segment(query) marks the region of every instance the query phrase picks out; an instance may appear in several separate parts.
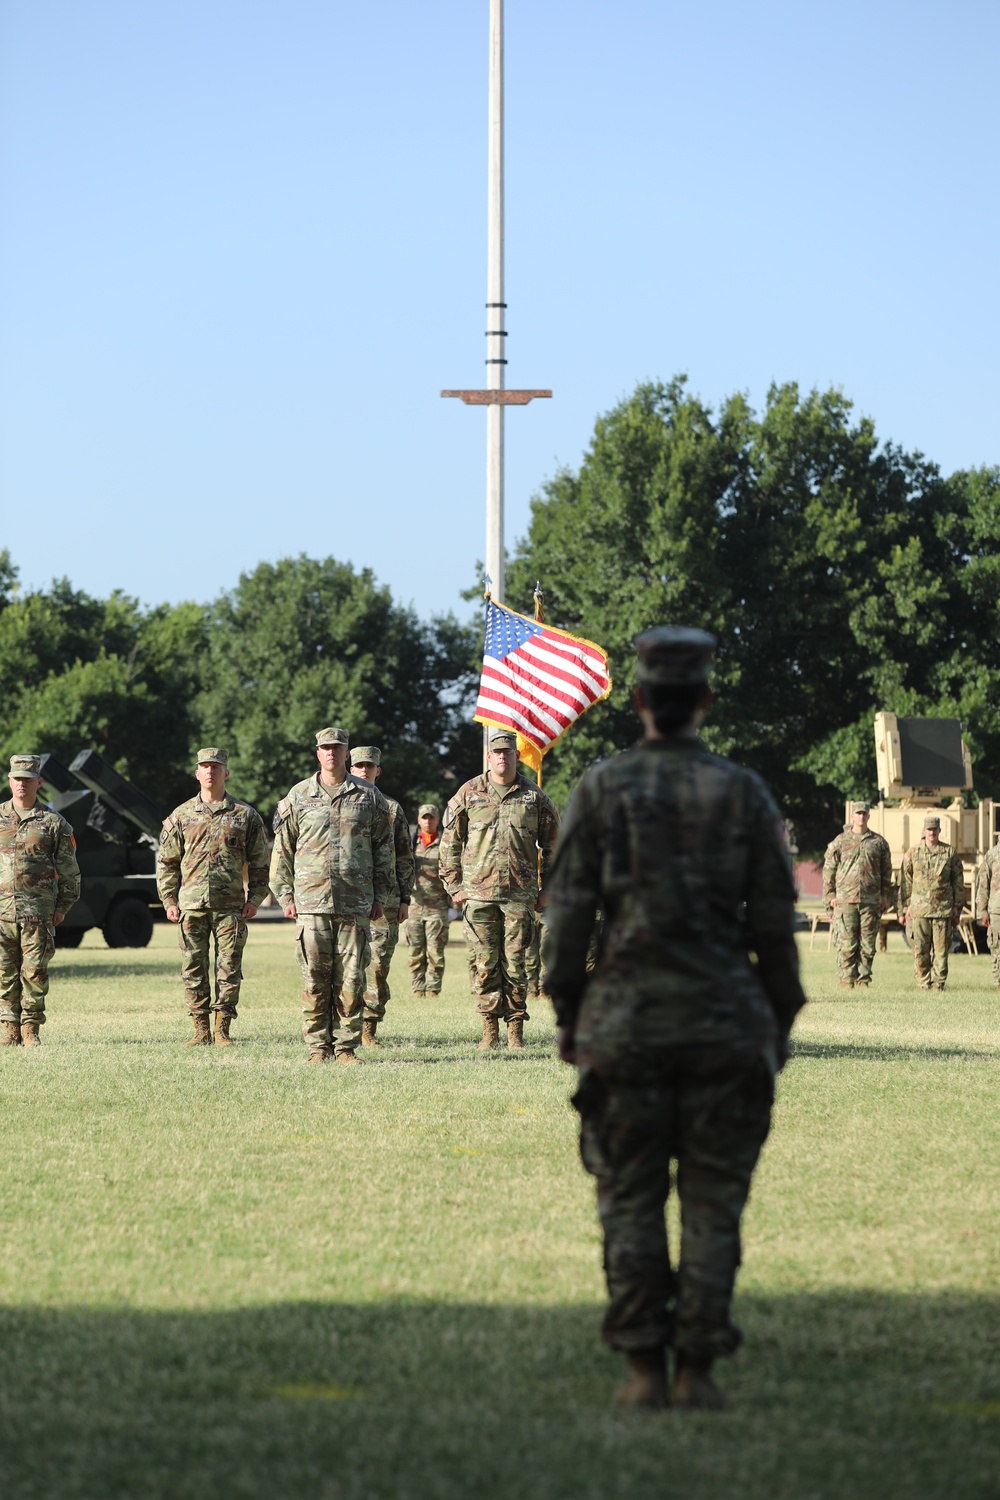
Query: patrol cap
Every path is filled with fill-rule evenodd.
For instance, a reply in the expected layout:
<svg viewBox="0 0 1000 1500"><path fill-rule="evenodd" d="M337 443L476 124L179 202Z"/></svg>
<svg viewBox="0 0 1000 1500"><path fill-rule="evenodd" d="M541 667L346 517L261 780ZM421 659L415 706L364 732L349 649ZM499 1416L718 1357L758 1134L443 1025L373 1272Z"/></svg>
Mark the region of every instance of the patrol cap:
<svg viewBox="0 0 1000 1500"><path fill-rule="evenodd" d="M436 804L430 803L426 803L419 806L418 817L429 816L440 817L440 809Z"/></svg>
<svg viewBox="0 0 1000 1500"><path fill-rule="evenodd" d="M317 747L336 744L348 744L349 737L347 731L341 728L333 727L326 727L316 733L316 741Z"/></svg>
<svg viewBox="0 0 1000 1500"><path fill-rule="evenodd" d="M228 769L228 751L218 747L208 747L200 749L197 753L197 764L216 764Z"/></svg>
<svg viewBox="0 0 1000 1500"><path fill-rule="evenodd" d="M923 821L923 826L925 829L930 828L940 829L941 825L940 818L935 815L926 815Z"/></svg>
<svg viewBox="0 0 1000 1500"><path fill-rule="evenodd" d="M381 752L378 746L357 746L352 749L350 755L350 762L352 766L360 764L372 764L379 767L381 763Z"/></svg>
<svg viewBox="0 0 1000 1500"><path fill-rule="evenodd" d="M708 633L694 628L667 626L656 626L637 635L634 643L637 654L636 675L638 683L674 687L707 684L717 638Z"/></svg>
<svg viewBox="0 0 1000 1500"><path fill-rule="evenodd" d="M500 728L495 728L490 731L488 738L488 746L489 750L506 749L517 750L517 735L512 731Z"/></svg>
<svg viewBox="0 0 1000 1500"><path fill-rule="evenodd" d="M851 813L870 813L870 804L866 801L856 801L851 804Z"/></svg>
<svg viewBox="0 0 1000 1500"><path fill-rule="evenodd" d="M28 778L41 777L41 757L37 755L15 755L10 758L10 775L15 777Z"/></svg>

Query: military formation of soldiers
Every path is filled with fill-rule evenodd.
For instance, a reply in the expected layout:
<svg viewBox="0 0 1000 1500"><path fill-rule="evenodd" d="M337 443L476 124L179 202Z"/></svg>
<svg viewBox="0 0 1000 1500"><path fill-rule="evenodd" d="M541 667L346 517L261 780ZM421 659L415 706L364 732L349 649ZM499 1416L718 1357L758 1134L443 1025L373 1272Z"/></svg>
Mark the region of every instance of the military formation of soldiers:
<svg viewBox="0 0 1000 1500"><path fill-rule="evenodd" d="M350 746L346 730L329 726L316 733L317 770L278 802L270 861L263 822L253 808L227 794L227 751L207 746L197 756L198 793L164 820L158 855L158 889L168 920L179 926L183 983L194 1031L189 1045L232 1045L248 925L270 890L295 930L308 1061L359 1064L358 1047L374 1047L389 998L389 967L403 925L414 995L437 995L441 988L450 906L462 912L484 1053L499 1048L502 1021L509 1049L522 1049L529 997L544 986L555 1008L561 1060L578 1068L581 1159L596 1181L609 1300L603 1337L628 1358L629 1376L617 1399L630 1406L718 1410L728 1403L712 1376L713 1364L742 1342L731 1313L744 1207L771 1118L776 1078L788 1059L791 1028L804 1002L794 930L795 889L781 815L760 777L706 751L697 731L713 700L709 680L715 638L696 630L660 626L638 636L634 704L644 733L633 749L593 768L581 779L562 824L552 800L518 771L516 735L503 729L489 731L486 771L460 786L445 810L423 803L413 840L402 806L379 791L380 747ZM38 1045L56 927L79 896L72 829L39 802L40 757L15 755L11 762L11 801L0 806L0 1015L6 1045ZM877 937L894 895L888 843L868 827L869 804L859 801L825 856L824 889L836 931L839 982L850 989L870 985ZM963 897L962 861L940 838L940 819L927 816L921 843L903 859L898 910L911 935L917 981L922 988L944 989L949 945ZM1000 846L986 857L975 896L1000 986ZM672 1259L664 1222L674 1163L681 1210L680 1254ZM543 909L546 927L543 981L540 942Z"/></svg>

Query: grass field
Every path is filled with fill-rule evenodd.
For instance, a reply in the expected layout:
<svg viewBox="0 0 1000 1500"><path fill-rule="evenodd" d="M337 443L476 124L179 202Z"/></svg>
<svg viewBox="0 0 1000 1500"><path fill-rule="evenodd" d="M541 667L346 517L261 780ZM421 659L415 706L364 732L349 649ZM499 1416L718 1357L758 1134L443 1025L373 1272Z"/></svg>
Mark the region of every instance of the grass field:
<svg viewBox="0 0 1000 1500"><path fill-rule="evenodd" d="M1000 1165L998 997L986 958L955 957L945 994L916 994L899 935L878 962L871 992L840 992L827 951L803 954L811 1006L803 1015L747 1218L736 1311L747 1345L719 1374L734 1409L721 1416L619 1414L608 1402L623 1369L597 1338L604 1296L592 1188L577 1164L570 1071L554 1060L552 1017L542 1005L528 1027L525 1054L476 1058L477 1021L465 990L464 948L452 943L444 997L433 1003L410 1000L402 951L382 1050L365 1069L306 1068L290 925L252 928L236 1049L188 1052L174 933L158 926L149 950L106 950L98 933L56 956L43 1048L0 1052L3 1168L0 1340L0 1495L5 1500L206 1500L333 1500L689 1496L704 1500L831 1497L995 1497L1000 1491Z"/></svg>

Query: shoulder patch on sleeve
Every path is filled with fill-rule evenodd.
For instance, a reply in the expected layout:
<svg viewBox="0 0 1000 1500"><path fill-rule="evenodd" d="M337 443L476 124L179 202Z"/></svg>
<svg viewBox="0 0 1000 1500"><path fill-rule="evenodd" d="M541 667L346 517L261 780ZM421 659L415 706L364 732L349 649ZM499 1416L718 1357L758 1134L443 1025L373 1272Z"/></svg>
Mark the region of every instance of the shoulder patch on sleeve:
<svg viewBox="0 0 1000 1500"><path fill-rule="evenodd" d="M289 796L279 801L276 808L273 819L273 829L276 833L289 814L291 804L291 800Z"/></svg>
<svg viewBox="0 0 1000 1500"><path fill-rule="evenodd" d="M171 816L169 816L163 820L162 828L162 832L164 835L169 833L175 825L175 819Z"/></svg>

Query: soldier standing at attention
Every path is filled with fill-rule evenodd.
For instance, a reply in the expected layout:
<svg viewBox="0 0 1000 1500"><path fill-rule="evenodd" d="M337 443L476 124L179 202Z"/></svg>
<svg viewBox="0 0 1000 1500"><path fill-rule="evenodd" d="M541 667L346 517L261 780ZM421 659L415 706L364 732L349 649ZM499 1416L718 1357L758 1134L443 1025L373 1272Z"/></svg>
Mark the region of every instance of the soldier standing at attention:
<svg viewBox="0 0 1000 1500"><path fill-rule="evenodd" d="M449 801L441 845L440 876L455 906L463 909L470 946L470 975L483 1025L481 1052L499 1047L499 1020L506 1020L508 1047L521 1050L527 1011L525 956L533 931L536 913L544 904L544 888L560 822L555 806L539 788L518 773L516 734L495 728L488 735L488 773L467 781Z"/></svg>
<svg viewBox="0 0 1000 1500"><path fill-rule="evenodd" d="M909 928L913 950L915 975L919 989L944 991L948 971L948 960L953 927L958 923L964 901L964 872L961 859L951 846L940 841L940 817L932 814L924 818L922 844L908 851L901 864L899 906L900 920Z"/></svg>
<svg viewBox="0 0 1000 1500"><path fill-rule="evenodd" d="M1000 989L1000 844L995 844L987 853L978 875L976 890L976 912L978 922L986 928L988 945L991 956L995 986Z"/></svg>
<svg viewBox="0 0 1000 1500"><path fill-rule="evenodd" d="M727 1403L709 1374L715 1359L737 1349L742 1335L730 1320L730 1304L740 1256L740 1222L756 1162L769 1129L775 1074L785 1063L793 1018L804 1003L793 928L795 892L781 815L759 776L707 752L696 731L713 698L707 680L715 638L699 630L659 626L638 636L634 703L646 733L634 748L587 771L567 808L549 881L545 942L546 986L555 1006L560 1057L579 1067L579 1087L573 1101L581 1117L581 1152L585 1168L595 1177L610 1303L603 1325L604 1340L627 1355L632 1375L617 1397L624 1405L718 1409ZM682 1221L679 1263L671 1268L664 1213L671 1182L671 1160L675 1160ZM600 908L605 924L595 967L588 973L588 952ZM676 1350L676 1375L668 1398L666 1350Z"/></svg>
<svg viewBox="0 0 1000 1500"><path fill-rule="evenodd" d="M334 1055L339 1063L361 1064L354 1052L361 1041L364 994L364 975L369 957L369 922L380 918L394 891L393 835L385 800L375 788L347 774L348 736L345 730L329 726L316 734L319 773L295 785L279 803L274 817L275 841L271 857L270 886L287 919L295 920L298 955L303 978L303 1037L309 1049L309 1063L322 1063Z"/></svg>
<svg viewBox="0 0 1000 1500"><path fill-rule="evenodd" d="M868 802L857 801L852 804L852 824L827 845L823 872L824 896L836 936L838 973L843 988L870 986L873 960L883 912L892 905L892 863L889 845L883 837L868 828L870 809Z"/></svg>
<svg viewBox="0 0 1000 1500"><path fill-rule="evenodd" d="M0 1020L3 1032L0 1044L10 1046L39 1046L39 1030L45 1019L45 1000L48 990L48 967L55 948L55 930L80 895L80 876L72 828L59 814L37 804L42 779L40 755L11 756L9 782L13 799L0 805Z"/></svg>
<svg viewBox="0 0 1000 1500"><path fill-rule="evenodd" d="M183 984L195 1031L187 1046L211 1046L210 1014L215 1014L215 1042L221 1046L231 1046L230 1027L237 1014L248 921L254 918L268 891L267 841L262 819L253 807L227 794L228 752L215 746L199 749L195 774L200 793L176 808L163 824L157 858L157 887L168 921L179 924ZM215 997L212 1001L211 949L215 945ZM247 883L244 887L244 865L247 869Z"/></svg>
<svg viewBox="0 0 1000 1500"><path fill-rule="evenodd" d="M407 921L413 878L413 857L408 820L400 802L383 795L392 829L395 864L394 888L382 917L370 923L370 962L366 972L362 1040L364 1046L379 1048L376 1033L379 1022L384 1019L387 1002L391 997L389 974L391 963L398 941L400 923ZM381 773L381 751L376 745L352 748L350 758L352 775L371 785L376 783Z"/></svg>
<svg viewBox="0 0 1000 1500"><path fill-rule="evenodd" d="M440 876L440 808L435 804L428 803L420 806L418 816L418 831L413 849L414 867L413 901L404 932L408 948L412 993L419 998L425 995L438 995L441 991L449 924L449 898Z"/></svg>

